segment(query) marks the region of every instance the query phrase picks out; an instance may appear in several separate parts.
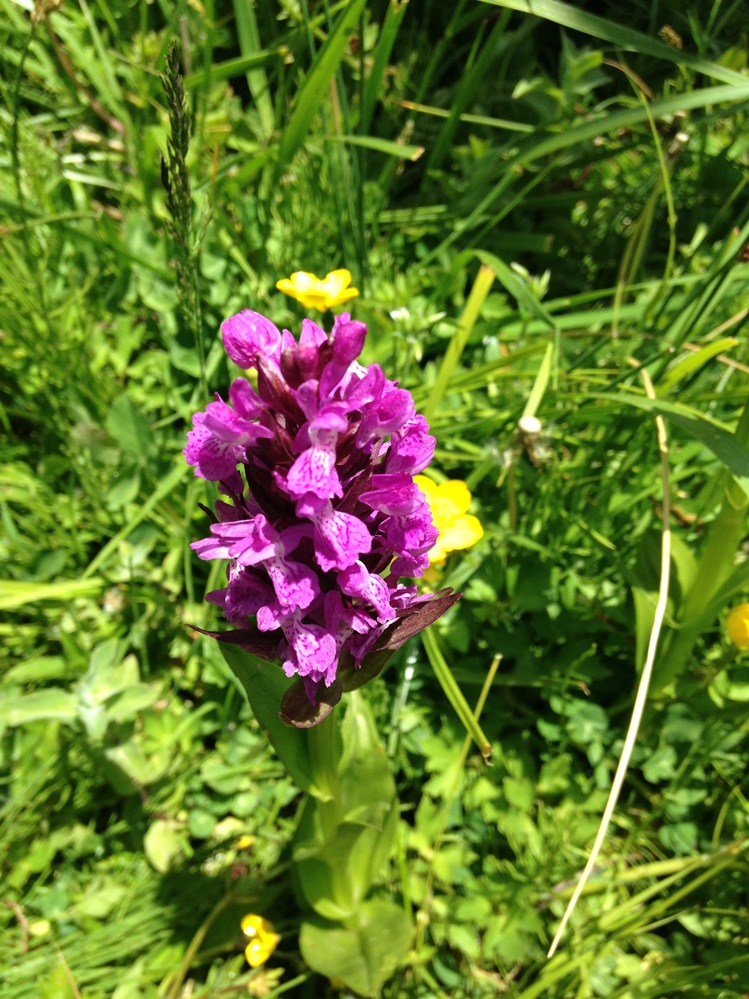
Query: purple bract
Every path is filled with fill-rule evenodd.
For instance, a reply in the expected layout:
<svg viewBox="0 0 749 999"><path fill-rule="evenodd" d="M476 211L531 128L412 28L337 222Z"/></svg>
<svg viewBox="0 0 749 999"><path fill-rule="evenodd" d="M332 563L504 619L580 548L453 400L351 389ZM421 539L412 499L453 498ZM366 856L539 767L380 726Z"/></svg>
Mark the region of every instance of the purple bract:
<svg viewBox="0 0 749 999"><path fill-rule="evenodd" d="M401 583L399 578L421 576L428 566L428 552L438 538L426 500L412 479L429 464L436 444L423 417L416 414L410 393L387 379L379 365L363 366L358 362L367 328L347 315L338 316L329 335L308 318L303 321L299 342L258 313L245 310L222 324L223 343L229 356L240 368L257 370L257 390L243 377L231 384L228 403L218 398L195 416L184 453L196 476L218 482L225 499L218 501L209 537L192 545L201 559L227 559L227 586L207 595L238 631L214 636L244 647L267 661L279 660L288 676L299 675L311 705L335 682L340 668L359 669L367 656L388 654L445 610L458 595L417 596L416 585Z"/></svg>

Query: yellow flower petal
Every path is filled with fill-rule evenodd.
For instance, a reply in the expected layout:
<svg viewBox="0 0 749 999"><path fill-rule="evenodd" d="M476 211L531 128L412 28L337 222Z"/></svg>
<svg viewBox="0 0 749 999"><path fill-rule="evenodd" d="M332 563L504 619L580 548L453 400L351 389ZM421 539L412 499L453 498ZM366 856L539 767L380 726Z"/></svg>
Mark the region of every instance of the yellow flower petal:
<svg viewBox="0 0 749 999"><path fill-rule="evenodd" d="M465 513L470 505L472 497L464 481L458 480L450 480L438 485L426 476L418 475L413 479L424 495L431 510L433 522L439 533L438 540L428 554L431 564L442 562L450 551L465 549L473 545L483 536L483 528L477 517Z"/></svg>
<svg viewBox="0 0 749 999"><path fill-rule="evenodd" d="M730 640L740 649L744 649L749 648L749 603L743 603L733 608L729 613L726 619L726 631Z"/></svg>
<svg viewBox="0 0 749 999"><path fill-rule="evenodd" d="M315 308L322 312L332 307L356 297L359 293L356 288L350 288L351 274L347 269L339 269L327 274L323 281L310 272L298 271L293 273L290 278L279 279L276 284L276 288L303 304L307 308Z"/></svg>
<svg viewBox="0 0 749 999"><path fill-rule="evenodd" d="M297 271L291 275L291 282L297 293L303 293L319 291L320 281L314 274L309 272Z"/></svg>
<svg viewBox="0 0 749 999"><path fill-rule="evenodd" d="M437 484L426 476L419 474L414 476L414 481L417 486L424 495L426 500L430 507L437 491Z"/></svg>
<svg viewBox="0 0 749 999"><path fill-rule="evenodd" d="M439 486L438 491L440 498L448 502L461 514L466 513L470 505L472 497L470 492L464 481L458 480L449 480Z"/></svg>
<svg viewBox="0 0 749 999"><path fill-rule="evenodd" d="M460 550L470 547L479 541L483 535L483 529L481 523L475 516L464 514L455 519L445 531L442 541L443 546L447 547L451 550Z"/></svg>
<svg viewBox="0 0 749 999"><path fill-rule="evenodd" d="M307 309L314 308L321 312L325 312L328 308L326 295L313 292L301 293L297 296L299 302Z"/></svg>
<svg viewBox="0 0 749 999"><path fill-rule="evenodd" d="M329 298L329 306L332 307L342 304L358 296L360 292L355 288L350 288L336 295L335 298Z"/></svg>
<svg viewBox="0 0 749 999"><path fill-rule="evenodd" d="M341 294L351 283L351 273L346 269L339 269L328 273L323 281L321 282L325 289L326 294L332 298L334 298Z"/></svg>
<svg viewBox="0 0 749 999"><path fill-rule="evenodd" d="M241 920L241 927L243 932L250 940L245 949L245 956L249 965L254 968L263 964L271 956L281 939L280 935L274 932L272 924L262 916L255 914L248 914Z"/></svg>

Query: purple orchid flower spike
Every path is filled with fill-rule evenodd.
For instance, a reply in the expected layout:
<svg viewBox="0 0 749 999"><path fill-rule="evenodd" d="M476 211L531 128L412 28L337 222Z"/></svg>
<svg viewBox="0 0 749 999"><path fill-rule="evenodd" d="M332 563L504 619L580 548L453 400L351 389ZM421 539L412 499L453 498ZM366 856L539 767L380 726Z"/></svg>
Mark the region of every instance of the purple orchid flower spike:
<svg viewBox="0 0 749 999"><path fill-rule="evenodd" d="M359 364L367 328L346 314L337 317L330 335L310 320L303 321L299 342L258 313L245 310L224 322L221 333L228 355L240 368L257 370L257 390L243 377L233 381L227 402L218 398L195 416L184 453L196 476L217 482L225 500L218 501L210 536L191 545L201 559L227 561L227 587L209 593L207 599L221 608L235 631L203 633L247 650L265 661L279 663L287 675L297 677L279 706L282 721L306 728L321 721L345 691L355 689L379 674L394 651L447 610L461 596L449 590L419 596L416 586L400 577L421 577L428 566L428 552L438 537L428 505L412 478L429 464L436 445L424 417L416 414L411 394L386 378L380 366Z"/></svg>

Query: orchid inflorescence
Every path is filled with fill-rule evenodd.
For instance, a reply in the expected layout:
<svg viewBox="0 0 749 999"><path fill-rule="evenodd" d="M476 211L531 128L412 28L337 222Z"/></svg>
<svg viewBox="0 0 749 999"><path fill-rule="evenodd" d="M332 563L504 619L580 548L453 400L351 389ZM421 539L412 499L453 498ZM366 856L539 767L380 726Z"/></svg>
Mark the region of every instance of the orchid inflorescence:
<svg viewBox="0 0 749 999"><path fill-rule="evenodd" d="M228 585L207 595L237 630L209 635L242 647L268 662L279 661L287 675L300 677L305 697L285 696L281 716L291 724L315 724L325 714L312 710L321 702L333 705L345 689L352 689L379 673L392 652L445 611L459 597L450 591L419 595L415 585L400 578L421 576L429 565L429 551L437 539L428 504L413 478L431 462L435 443L424 418L416 414L411 394L386 378L380 366L359 364L367 328L346 314L337 317L329 335L308 318L303 321L299 341L256 312L245 310L222 324L222 337L227 354L240 368L257 370L257 390L242 376L231 383L228 403L219 398L194 416L184 455L197 476L219 483L224 499L217 501L209 537L192 545L201 559L227 559Z"/></svg>

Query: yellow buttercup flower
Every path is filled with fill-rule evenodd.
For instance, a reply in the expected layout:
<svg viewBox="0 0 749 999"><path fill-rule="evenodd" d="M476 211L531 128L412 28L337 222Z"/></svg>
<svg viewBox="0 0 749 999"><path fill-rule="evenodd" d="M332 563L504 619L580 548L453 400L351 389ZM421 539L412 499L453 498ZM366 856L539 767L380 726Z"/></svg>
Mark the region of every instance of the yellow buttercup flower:
<svg viewBox="0 0 749 999"><path fill-rule="evenodd" d="M483 528L478 518L467 513L472 497L464 481L450 480L439 485L424 475L415 475L414 480L425 497L430 508L434 525L439 531L439 536L435 545L429 553L430 563L442 562L450 551L469 548L483 537Z"/></svg>
<svg viewBox="0 0 749 999"><path fill-rule="evenodd" d="M248 914L241 920L241 927L244 934L250 939L245 949L245 956L248 963L252 968L258 967L267 961L274 951L282 938L275 932L272 924L262 916L255 914Z"/></svg>
<svg viewBox="0 0 749 999"><path fill-rule="evenodd" d="M285 278L276 282L276 288L300 302L306 308L315 308L322 312L342 304L359 295L358 289L349 286L352 279L351 273L346 269L339 269L328 273L322 281L311 273L300 271L294 272L289 279Z"/></svg>
<svg viewBox="0 0 749 999"><path fill-rule="evenodd" d="M726 631L730 640L740 649L745 649L749 648L749 603L743 603L733 608L729 613L726 619Z"/></svg>

